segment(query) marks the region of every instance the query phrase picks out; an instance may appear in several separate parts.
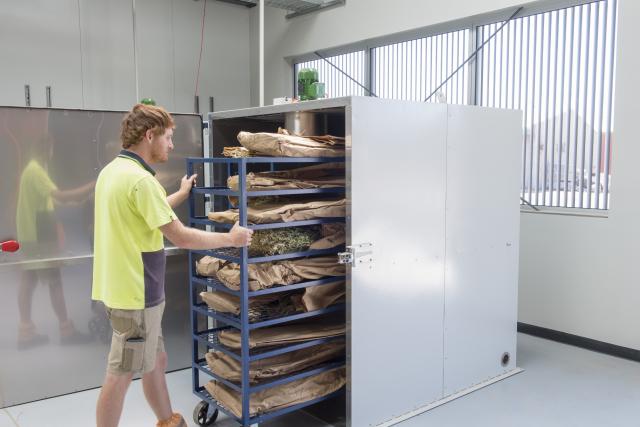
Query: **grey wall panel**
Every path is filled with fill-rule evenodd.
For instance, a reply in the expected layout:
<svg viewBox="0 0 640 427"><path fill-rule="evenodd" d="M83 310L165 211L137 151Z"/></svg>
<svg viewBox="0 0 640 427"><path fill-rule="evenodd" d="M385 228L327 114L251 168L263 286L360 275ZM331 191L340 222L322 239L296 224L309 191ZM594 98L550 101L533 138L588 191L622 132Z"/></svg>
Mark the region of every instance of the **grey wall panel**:
<svg viewBox="0 0 640 427"><path fill-rule="evenodd" d="M8 66L3 67L0 82L0 105L25 106L24 85L31 85L31 106L46 107L45 86L51 86L53 108L127 109L144 97L151 97L171 111L192 112L200 45L201 27L204 1L186 2L179 0L24 0L3 1L0 16L0 56ZM250 106L250 11L246 8L207 0L207 5L199 87L203 113L208 107L208 96L215 96L217 109Z"/></svg>
<svg viewBox="0 0 640 427"><path fill-rule="evenodd" d="M132 0L115 0L106 2L99 0L81 0L80 5L80 16L82 59L82 83L84 94L84 108L115 109L129 109L136 101L136 80L134 61Z"/></svg>
<svg viewBox="0 0 640 427"><path fill-rule="evenodd" d="M373 243L373 262L368 265L358 265L350 270L348 293L349 303L349 358L350 425L359 427L378 424L406 413L442 397L444 258L446 105L414 103L360 97L352 99L352 117L347 110L347 143L351 145L347 174L350 184L348 191L351 203L348 221L348 244Z"/></svg>
<svg viewBox="0 0 640 427"><path fill-rule="evenodd" d="M209 0L207 4L203 47L198 88L200 99L200 112L208 112L209 96L215 96L215 110L221 110L248 107L250 103L250 37L249 30L250 18L248 8ZM204 2L186 2L179 0L173 0L174 25L175 29L173 42L175 75L175 111L192 112L194 108L194 96L196 91L197 69L199 59L201 36L201 26Z"/></svg>
<svg viewBox="0 0 640 427"><path fill-rule="evenodd" d="M173 18L173 0L136 0L135 22L136 26L136 54L138 70L138 80L139 98L153 98L156 102L171 111L176 111L174 95L175 91L175 67L173 62L174 54L173 40L175 36Z"/></svg>
<svg viewBox="0 0 640 427"><path fill-rule="evenodd" d="M55 106L70 108L82 105L82 96L81 79L78 16L78 0L6 0L1 3L0 22L0 57L3 65L0 74L0 105L25 106L24 85L28 83L31 87L31 106L45 107L45 86L52 86L52 101Z"/></svg>
<svg viewBox="0 0 640 427"><path fill-rule="evenodd" d="M0 332L0 406L7 406L99 386L104 376L110 331L103 307L91 301L93 231L93 203L92 192L65 203L54 203L51 215L45 220L35 213L35 208L22 206L20 200L26 192L36 196L34 201L49 197L43 192L42 177L31 186L33 162L40 164L40 169L60 190L65 191L93 183L99 172L120 150L119 133L123 112L108 112L11 108L0 108L0 162L4 175L0 185L0 238L19 237L23 246L18 253L0 253L0 284L3 290L0 302L0 320L5 327ZM180 251L170 250L167 265L166 293L167 303L163 325L170 370L183 368L190 365L187 256ZM168 163L156 167L158 178L170 194L178 188L180 178L185 172L185 156L202 156L201 117L193 115L174 115L177 127L174 133L175 148ZM72 321L80 339L69 345L61 340L60 326L67 318ZM29 233L17 228L26 217L36 224L35 241L29 241ZM182 219L186 219L186 205L175 210ZM35 332L43 336L35 340L25 340Z"/></svg>
<svg viewBox="0 0 640 427"><path fill-rule="evenodd" d="M447 166L446 264L445 280L444 391L448 395L516 368L516 338L519 231L519 205L518 201L522 129L520 112L449 105L448 110ZM501 366L501 357L507 351L512 358L507 366Z"/></svg>

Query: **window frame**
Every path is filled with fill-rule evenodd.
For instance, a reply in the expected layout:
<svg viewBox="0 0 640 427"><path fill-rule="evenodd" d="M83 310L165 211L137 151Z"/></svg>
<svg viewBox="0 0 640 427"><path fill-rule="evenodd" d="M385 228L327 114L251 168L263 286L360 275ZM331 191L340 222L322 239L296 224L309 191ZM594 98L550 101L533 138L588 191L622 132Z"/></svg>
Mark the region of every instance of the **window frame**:
<svg viewBox="0 0 640 427"><path fill-rule="evenodd" d="M468 46L467 59L479 46L478 31L483 26L505 22L518 6L508 8L416 29L370 39L333 48L317 51L325 58L364 50L364 81L359 83L373 91L375 86L375 60L374 49L378 48L458 31L468 30ZM619 13L618 0L545 0L523 5L521 10L516 19L518 19L602 1L613 3L614 13ZM600 217L607 216L610 206L607 200L604 208L597 208L593 206L580 206L576 207L536 205L534 209L521 201L521 210L525 212L546 213ZM468 105L479 105L479 72L481 55L478 55L468 63ZM293 94L297 97L296 72L297 64L311 60L322 60L313 53L304 55L294 56L286 58L291 65L294 89ZM613 71L617 65L617 52L613 51ZM617 43L617 18L616 28L611 30ZM610 104L611 115L615 117L614 106ZM613 76L613 90L615 98L615 76ZM611 155L607 167L610 175ZM613 139L613 131L610 135L610 144ZM609 197L611 192L607 191Z"/></svg>

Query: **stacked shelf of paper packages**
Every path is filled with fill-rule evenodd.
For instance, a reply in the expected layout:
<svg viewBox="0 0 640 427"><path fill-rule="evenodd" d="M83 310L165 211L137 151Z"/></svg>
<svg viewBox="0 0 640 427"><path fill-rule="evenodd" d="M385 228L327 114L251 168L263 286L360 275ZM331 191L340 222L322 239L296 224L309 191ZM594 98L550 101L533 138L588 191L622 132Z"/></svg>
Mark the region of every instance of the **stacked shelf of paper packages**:
<svg viewBox="0 0 640 427"><path fill-rule="evenodd" d="M313 225L256 230L249 251L250 258L334 248L336 252L329 255L295 258L248 265L248 288L253 291L334 277L330 283L284 292L250 297L248 315L251 323L301 313L309 313L344 304L345 292L345 266L338 263L337 251L345 244L345 218L346 201L343 193L260 197L248 199L247 216L249 224L266 224L331 218L340 221ZM344 309L331 314L250 330L250 351L262 351L323 338L335 338L324 343L252 362L249 368L249 378L252 386L333 363L337 368L251 393L249 414L253 417L330 395L345 386L345 335ZM344 158L344 139L329 136L315 137L300 137L279 129L278 133L238 133L238 140L243 147L225 147L224 156L231 157L271 156L282 157ZM345 188L344 162L336 161L271 172L251 172L247 174L247 191L290 189ZM199 275L215 278L231 290L240 290L240 265L207 256L197 261L196 270ZM206 355L206 363L215 375L237 384L241 383L242 363L220 351L211 350ZM239 417L243 414L240 393L220 382L213 380L204 385L206 389L220 405ZM239 297L222 292L208 291L199 295L211 310L237 317L241 315ZM240 330L230 328L220 332L218 338L222 345L238 353L241 348ZM208 213L208 218L214 222L232 224L239 219L238 208L225 211ZM227 187L237 191L240 179L235 175L227 179ZM238 200L230 198L231 205L237 207Z"/></svg>

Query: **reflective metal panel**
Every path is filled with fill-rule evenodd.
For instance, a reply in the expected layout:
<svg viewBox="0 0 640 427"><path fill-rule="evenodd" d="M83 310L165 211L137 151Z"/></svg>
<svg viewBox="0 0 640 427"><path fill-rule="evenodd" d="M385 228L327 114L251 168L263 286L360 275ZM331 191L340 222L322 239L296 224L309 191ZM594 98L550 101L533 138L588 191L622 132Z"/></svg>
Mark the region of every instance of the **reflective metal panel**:
<svg viewBox="0 0 640 427"><path fill-rule="evenodd" d="M447 396L516 368L516 341L519 221L520 217L518 201L522 129L521 112L450 105L448 111L447 162L446 241L444 365L444 392ZM508 360L502 357L508 354Z"/></svg>
<svg viewBox="0 0 640 427"><path fill-rule="evenodd" d="M373 261L360 264L357 260L349 275L348 300L349 361L348 406L350 425L356 427L380 424L442 397L445 207L445 187L446 105L366 98L352 98L351 113L347 107L347 143L351 148L347 171L350 203L348 245L371 243Z"/></svg>
<svg viewBox="0 0 640 427"><path fill-rule="evenodd" d="M0 185L0 238L17 238L22 246L18 253L0 253L0 285L3 289L0 305L0 318L4 326L0 332L0 403L2 407L99 386L104 375L110 330L103 308L91 300L93 232L93 186L101 168L114 158L120 150L119 133L123 112L12 108L0 108L0 165L3 175ZM167 263L167 306L163 325L171 370L189 366L188 271L186 257L181 251L172 250ZM193 115L174 115L177 127L174 135L175 149L168 163L157 167L158 177L169 193L176 190L185 171L184 156L202 156L201 117ZM182 219L186 219L186 206L176 210Z"/></svg>

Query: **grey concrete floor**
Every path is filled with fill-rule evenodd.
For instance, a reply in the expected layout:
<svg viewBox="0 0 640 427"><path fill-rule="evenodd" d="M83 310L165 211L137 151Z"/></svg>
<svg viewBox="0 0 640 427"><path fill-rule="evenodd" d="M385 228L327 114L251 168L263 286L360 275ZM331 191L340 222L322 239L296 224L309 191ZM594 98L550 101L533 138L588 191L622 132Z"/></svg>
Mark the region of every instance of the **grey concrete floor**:
<svg viewBox="0 0 640 427"><path fill-rule="evenodd" d="M435 409L428 413L403 422L401 427L460 427L464 426L519 427L640 427L640 363L617 358L525 335L518 334L518 367L525 368L524 372Z"/></svg>
<svg viewBox="0 0 640 427"><path fill-rule="evenodd" d="M451 402L401 423L401 427L593 427L640 427L640 364L525 335L518 334L518 364L524 372ZM23 427L60 426L69 427L94 425L94 412L98 389L7 408L0 411L0 427ZM122 427L155 426L155 418L144 400L140 382L135 380L128 394L121 423ZM191 375L189 369L169 374L168 379L174 409L183 413L192 426L191 413L198 400L191 393ZM299 412L261 425L265 427L340 427L344 422L323 422L307 414ZM222 416L215 426L230 427L237 425Z"/></svg>

